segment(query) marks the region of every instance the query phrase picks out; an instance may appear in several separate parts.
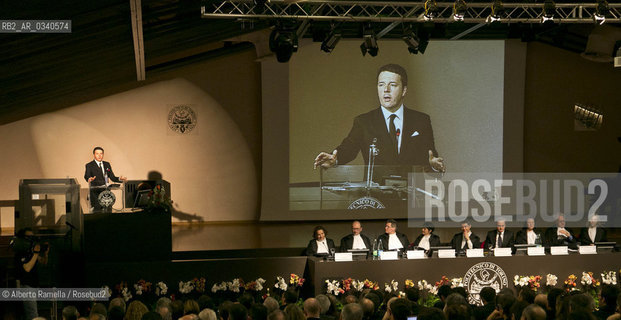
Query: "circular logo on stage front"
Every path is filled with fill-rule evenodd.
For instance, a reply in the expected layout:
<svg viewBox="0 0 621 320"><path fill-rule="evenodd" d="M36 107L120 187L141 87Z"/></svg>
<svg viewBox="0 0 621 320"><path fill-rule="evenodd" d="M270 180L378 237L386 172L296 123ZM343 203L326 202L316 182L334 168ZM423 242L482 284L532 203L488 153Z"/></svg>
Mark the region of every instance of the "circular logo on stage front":
<svg viewBox="0 0 621 320"><path fill-rule="evenodd" d="M352 210L365 209L384 209L385 207L380 201L375 198L371 197L363 197L356 200L349 205L348 209Z"/></svg>
<svg viewBox="0 0 621 320"><path fill-rule="evenodd" d="M168 118L168 124L171 130L178 133L185 134L189 133L196 127L197 123L197 118L196 114L192 108L188 106L181 105L172 108L169 113Z"/></svg>
<svg viewBox="0 0 621 320"><path fill-rule="evenodd" d="M105 190L99 194L98 199L99 204L104 208L110 208L115 203L116 199L115 195L110 191L109 190Z"/></svg>
<svg viewBox="0 0 621 320"><path fill-rule="evenodd" d="M463 285L469 294L468 300L470 304L483 305L480 296L481 289L485 287L492 287L497 293L501 290L508 287L508 279L504 270L494 263L488 262L481 262L471 267L467 272L463 279Z"/></svg>

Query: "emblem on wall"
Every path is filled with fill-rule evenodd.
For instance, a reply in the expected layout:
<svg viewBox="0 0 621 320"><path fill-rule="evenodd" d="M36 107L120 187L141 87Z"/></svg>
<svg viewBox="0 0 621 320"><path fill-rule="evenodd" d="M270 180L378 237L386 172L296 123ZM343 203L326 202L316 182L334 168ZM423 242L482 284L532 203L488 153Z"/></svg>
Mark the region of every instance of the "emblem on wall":
<svg viewBox="0 0 621 320"><path fill-rule="evenodd" d="M354 201L350 204L348 208L349 210L370 209L384 209L385 207L378 199L371 197L363 197Z"/></svg>
<svg viewBox="0 0 621 320"><path fill-rule="evenodd" d="M184 105L174 106L169 112L168 117L168 125L171 130L177 133L184 134L188 134L196 127L197 123L197 118L196 114L192 108L188 106Z"/></svg>
<svg viewBox="0 0 621 320"><path fill-rule="evenodd" d="M114 194L110 191L109 190L105 190L99 194L98 199L99 204L101 205L105 212L106 211L110 211L111 207L115 204L116 198Z"/></svg>
<svg viewBox="0 0 621 320"><path fill-rule="evenodd" d="M494 263L488 262L482 262L477 264L476 264L469 269L463 278L463 285L469 294L468 299L470 304L482 306L483 304L480 297L480 292L483 287L491 287L497 292L508 287L508 279L504 270Z"/></svg>

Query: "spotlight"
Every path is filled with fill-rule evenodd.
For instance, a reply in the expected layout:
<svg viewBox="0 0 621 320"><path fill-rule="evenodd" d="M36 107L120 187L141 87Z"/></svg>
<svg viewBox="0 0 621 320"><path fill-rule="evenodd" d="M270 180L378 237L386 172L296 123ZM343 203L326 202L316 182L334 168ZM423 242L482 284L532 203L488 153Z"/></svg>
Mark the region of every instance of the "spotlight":
<svg viewBox="0 0 621 320"><path fill-rule="evenodd" d="M332 26L330 32L323 41L321 45L321 50L327 53L330 53L335 47L342 37L342 32L339 30L334 26Z"/></svg>
<svg viewBox="0 0 621 320"><path fill-rule="evenodd" d="M431 20L436 17L438 16L439 10L436 0L426 0L424 6L425 11L423 16L426 21Z"/></svg>
<svg viewBox="0 0 621 320"><path fill-rule="evenodd" d="M294 52L297 52L298 46L298 42L297 35L295 29L291 29L278 26L270 35L269 44L270 50L276 54L277 60L279 62L288 62Z"/></svg>
<svg viewBox="0 0 621 320"><path fill-rule="evenodd" d="M370 23L363 26L363 42L360 46L361 51L363 56L365 56L367 52L368 54L374 57L377 56L379 49L377 45L377 39L375 34Z"/></svg>
<svg viewBox="0 0 621 320"><path fill-rule="evenodd" d="M504 6L500 0L496 0L492 5L491 9L491 13L488 17L486 21L487 23L491 23L500 21L502 16L505 14L505 10Z"/></svg>
<svg viewBox="0 0 621 320"><path fill-rule="evenodd" d="M419 36L414 32L410 26L409 28L404 31L402 38L406 44L408 48L408 50L411 54L415 54L419 53L423 54L428 44L428 37L426 34L419 31Z"/></svg>
<svg viewBox="0 0 621 320"><path fill-rule="evenodd" d="M549 22L547 21L553 22L554 16L555 16L556 6L554 1L550 0L546 0L543 5L542 15L542 19L541 22L544 23Z"/></svg>
<svg viewBox="0 0 621 320"><path fill-rule="evenodd" d="M596 11L593 17L594 21L598 24L601 25L605 22L606 18L606 15L608 15L610 10L609 7L608 2L605 0L598 0L597 2Z"/></svg>
<svg viewBox="0 0 621 320"><path fill-rule="evenodd" d="M465 15L467 11L467 5L465 1L463 0L456 0L453 7L453 19L456 21L463 21Z"/></svg>

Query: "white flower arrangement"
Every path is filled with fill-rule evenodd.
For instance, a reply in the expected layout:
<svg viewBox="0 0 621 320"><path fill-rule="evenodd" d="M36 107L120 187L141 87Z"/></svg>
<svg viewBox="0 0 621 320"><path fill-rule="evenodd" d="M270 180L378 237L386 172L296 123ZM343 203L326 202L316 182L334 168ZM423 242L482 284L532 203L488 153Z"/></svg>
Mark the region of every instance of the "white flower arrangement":
<svg viewBox="0 0 621 320"><path fill-rule="evenodd" d="M224 281L219 284L215 283L212 287L211 291L214 293L215 293L219 291L226 291L227 289L227 283Z"/></svg>
<svg viewBox="0 0 621 320"><path fill-rule="evenodd" d="M591 285L592 283L592 279L590 275L588 273L584 272L582 274L581 280L581 284L586 286L587 285Z"/></svg>
<svg viewBox="0 0 621 320"><path fill-rule="evenodd" d="M528 286L529 282L529 277L525 276L514 275L514 285L517 286L521 287Z"/></svg>
<svg viewBox="0 0 621 320"><path fill-rule="evenodd" d="M263 284L265 284L266 280L262 278L255 279L256 285L255 287L256 291L261 291L263 288Z"/></svg>
<svg viewBox="0 0 621 320"><path fill-rule="evenodd" d="M135 292L137 296L142 295L143 291L142 293L142 286L138 284L134 284L134 286Z"/></svg>
<svg viewBox="0 0 621 320"><path fill-rule="evenodd" d="M193 281L183 282L185 281L180 281L179 284L179 292L183 294L185 294L190 293L193 289L194 291L194 286L192 282Z"/></svg>
<svg viewBox="0 0 621 320"><path fill-rule="evenodd" d="M127 287L124 287L121 292L122 295L125 302L129 301L133 296L132 295Z"/></svg>
<svg viewBox="0 0 621 320"><path fill-rule="evenodd" d="M337 297L340 293L340 282L336 280L331 280L333 281L327 280L326 279L327 289L327 293L329 294L333 294Z"/></svg>
<svg viewBox="0 0 621 320"><path fill-rule="evenodd" d="M233 292L238 293L240 292L240 282L239 278L236 278L231 281L226 283L229 290Z"/></svg>
<svg viewBox="0 0 621 320"><path fill-rule="evenodd" d="M390 293L391 292L397 292L398 290L398 282L397 282L393 279L390 284L385 283L385 291Z"/></svg>
<svg viewBox="0 0 621 320"><path fill-rule="evenodd" d="M406 295L403 291L399 291L398 293L398 297L401 298L406 298Z"/></svg>
<svg viewBox="0 0 621 320"><path fill-rule="evenodd" d="M364 281L354 280L352 282L352 286L355 290L360 291L362 291L364 288Z"/></svg>
<svg viewBox="0 0 621 320"><path fill-rule="evenodd" d="M161 281L156 284L155 294L158 296L163 296L167 294L168 288L166 284L163 282Z"/></svg>
<svg viewBox="0 0 621 320"><path fill-rule="evenodd" d="M462 287L463 287L463 279L461 278L454 278L452 279L451 280L451 288Z"/></svg>
<svg viewBox="0 0 621 320"><path fill-rule="evenodd" d="M601 275L602 279L602 283L610 285L617 285L617 279L616 272L614 271L604 271Z"/></svg>
<svg viewBox="0 0 621 320"><path fill-rule="evenodd" d="M417 287L418 285L419 290L431 290L432 286L433 287L430 283L429 285L426 280L422 280L417 282Z"/></svg>
<svg viewBox="0 0 621 320"><path fill-rule="evenodd" d="M552 287L556 285L558 280L557 276L556 276L552 274L547 274L546 277L546 285L548 286L552 286Z"/></svg>
<svg viewBox="0 0 621 320"><path fill-rule="evenodd" d="M274 287L283 291L286 291L288 286L286 282L282 277L278 276L277 277L277 281Z"/></svg>
<svg viewBox="0 0 621 320"><path fill-rule="evenodd" d="M112 295L112 290L106 285L105 285L101 288L107 293L107 297L111 297Z"/></svg>

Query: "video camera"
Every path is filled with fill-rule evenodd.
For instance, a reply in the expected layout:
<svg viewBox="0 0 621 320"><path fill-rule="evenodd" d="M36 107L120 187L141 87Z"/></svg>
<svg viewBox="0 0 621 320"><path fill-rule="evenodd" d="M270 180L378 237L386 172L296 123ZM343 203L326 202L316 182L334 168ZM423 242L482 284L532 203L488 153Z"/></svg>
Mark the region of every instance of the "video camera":
<svg viewBox="0 0 621 320"><path fill-rule="evenodd" d="M44 252L48 250L49 246L48 242L43 242L41 238L36 236L17 236L12 239L10 243L10 247L17 253L34 253L34 248L38 243L40 247L40 252Z"/></svg>

